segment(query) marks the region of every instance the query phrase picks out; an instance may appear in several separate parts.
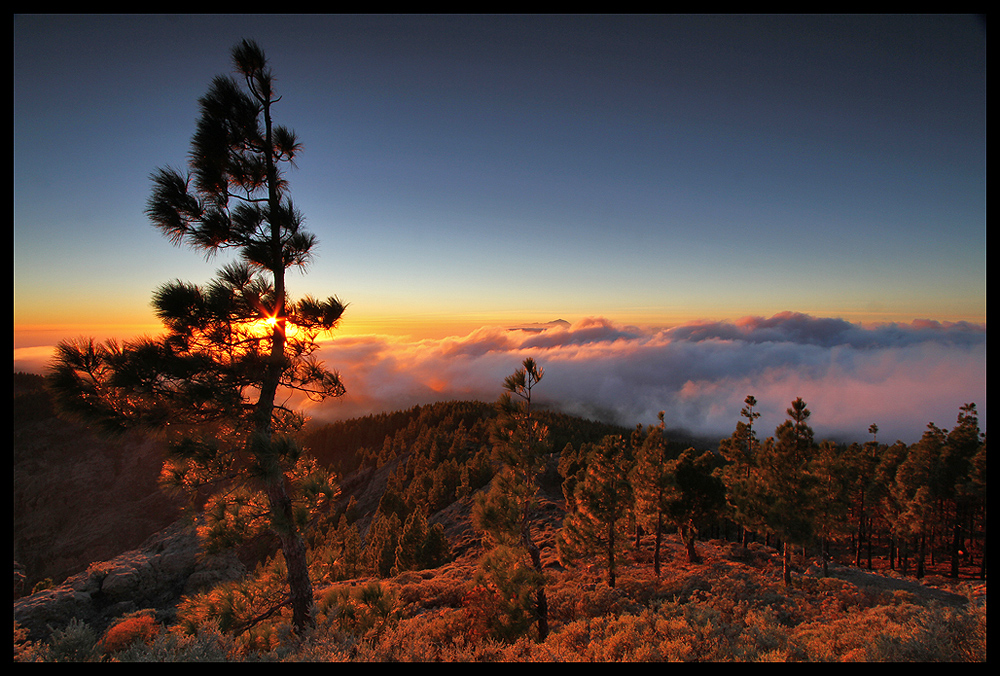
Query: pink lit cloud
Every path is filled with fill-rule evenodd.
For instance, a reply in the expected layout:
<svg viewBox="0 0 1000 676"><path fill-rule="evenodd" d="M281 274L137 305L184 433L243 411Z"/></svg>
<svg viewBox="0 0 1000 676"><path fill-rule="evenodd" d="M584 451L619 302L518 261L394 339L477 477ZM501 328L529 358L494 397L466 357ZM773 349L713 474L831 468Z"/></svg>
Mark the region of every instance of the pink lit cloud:
<svg viewBox="0 0 1000 676"><path fill-rule="evenodd" d="M655 423L658 411L665 410L667 424L701 434L727 436L736 425L745 395L753 394L759 402L764 436L784 419L784 410L799 395L808 402L816 435L865 441L869 424L879 424L881 439L915 441L929 422L947 428L953 425L961 404L976 402L984 429L986 415L985 326L963 323L947 324L928 321L865 327L842 320L782 312L769 318L749 317L733 322L696 322L665 330L646 330L595 317L541 331L508 330L502 327L484 327L466 335L437 340L408 341L379 336L338 339L323 348L324 359L342 372L349 390L345 399L327 403L312 411L313 416L336 418L442 400L471 398L491 401L500 394L502 380L529 355L542 364L546 375L536 391L540 400L569 413L612 420L628 426Z"/></svg>

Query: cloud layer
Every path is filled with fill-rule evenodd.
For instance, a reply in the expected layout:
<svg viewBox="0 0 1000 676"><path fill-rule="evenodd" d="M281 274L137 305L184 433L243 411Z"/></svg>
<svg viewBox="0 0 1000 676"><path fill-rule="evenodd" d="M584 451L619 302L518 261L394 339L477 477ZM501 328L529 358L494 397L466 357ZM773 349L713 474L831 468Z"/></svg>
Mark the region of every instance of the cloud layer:
<svg viewBox="0 0 1000 676"><path fill-rule="evenodd" d="M312 412L316 417L343 417L446 399L496 399L503 379L529 355L543 366L546 375L536 391L540 399L571 413L632 425L656 423L658 411L665 410L668 425L703 434L726 436L734 429L745 396L753 393L759 403L761 429L767 434L784 419L787 406L798 395L808 402L816 435L865 441L869 424L878 423L882 440L916 441L930 421L950 429L962 404L976 402L984 429L986 406L986 329L980 325L926 321L865 327L839 319L784 312L768 318L747 317L734 322L696 322L660 331L620 325L603 318L589 318L570 326L557 325L544 331L511 330L501 327L483 327L464 336L410 342L375 336L338 339L323 348L323 357L342 372L350 391L345 399L326 403Z"/></svg>
<svg viewBox="0 0 1000 676"><path fill-rule="evenodd" d="M464 336L414 341L386 336L339 337L321 347L321 358L342 374L349 392L344 398L309 407L309 414L318 419L340 419L450 399L494 400L500 394L502 381L530 355L546 372L536 391L538 399L570 413L617 422L628 426L654 424L661 409L668 425L707 435L728 436L735 427L744 398L752 393L759 403L761 436L768 436L785 418L785 408L800 395L812 411L811 423L818 437L865 441L870 423L878 424L880 440L916 442L930 421L945 429L953 426L961 404L976 402L983 430L986 418L986 328L982 325L926 321L865 327L842 320L787 312L768 317L747 317L731 322L693 322L661 331L621 325L603 318L588 318L571 325L557 322L544 330L483 327ZM15 354L15 369L37 370L38 356Z"/></svg>

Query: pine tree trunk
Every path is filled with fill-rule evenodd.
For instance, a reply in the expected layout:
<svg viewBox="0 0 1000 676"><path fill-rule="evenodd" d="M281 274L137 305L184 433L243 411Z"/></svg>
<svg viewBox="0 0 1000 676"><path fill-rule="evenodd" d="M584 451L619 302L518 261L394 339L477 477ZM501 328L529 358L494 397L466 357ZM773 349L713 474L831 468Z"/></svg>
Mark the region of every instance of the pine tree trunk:
<svg viewBox="0 0 1000 676"><path fill-rule="evenodd" d="M855 566L860 568L861 565L863 541L865 536L865 530L864 526L865 522L864 511L864 490L862 487L857 528L857 538L855 560ZM867 535L870 540L871 536L869 532Z"/></svg>
<svg viewBox="0 0 1000 676"><path fill-rule="evenodd" d="M873 540L872 534L873 526L873 520L869 516L867 530L868 536L866 545L867 557L867 569L872 571L872 562Z"/></svg>
<svg viewBox="0 0 1000 676"><path fill-rule="evenodd" d="M656 528L654 554L654 571L656 576L660 578L661 572L661 550L663 526L663 520L662 513L658 513L657 525Z"/></svg>
<svg viewBox="0 0 1000 676"><path fill-rule="evenodd" d="M785 586L789 586L791 583L791 545L787 541L783 543L783 581Z"/></svg>
<svg viewBox="0 0 1000 676"><path fill-rule="evenodd" d="M615 545L615 526L613 518L608 526L608 545L607 549L608 569L608 574L607 578L609 587L614 588L616 582L615 559L614 553Z"/></svg>
<svg viewBox="0 0 1000 676"><path fill-rule="evenodd" d="M681 529L686 551L686 559L687 563L698 563L700 560L697 553L695 543L694 527L690 522Z"/></svg>
<svg viewBox="0 0 1000 676"><path fill-rule="evenodd" d="M279 537L286 566L286 577L289 588L289 596L293 614L293 626L300 632L312 624L313 587L308 572L305 544L300 532L295 526L291 500L285 487L284 477L282 476L268 484L267 493L273 517L278 524L276 530Z"/></svg>
<svg viewBox="0 0 1000 676"><path fill-rule="evenodd" d="M536 593L536 610L538 618L538 638L540 642L545 640L548 634L547 599L543 579ZM540 575L544 575L540 556L540 549L533 540L530 533L530 523L525 515L525 519L522 523L522 542L531 557L533 567Z"/></svg>
<svg viewBox="0 0 1000 676"><path fill-rule="evenodd" d="M275 398L285 359L286 302L285 271L282 237L282 224L278 217L281 212L278 194L278 179L274 162L272 126L269 97L264 97L263 104L266 149L264 156L267 176L270 237L275 306L272 312L277 321L272 331L271 351L257 406L257 431L270 439L272 434L272 416ZM313 588L309 577L304 540L295 523L291 503L283 474L268 485L268 496L279 527L279 536L286 565L294 628L300 632L312 623Z"/></svg>
<svg viewBox="0 0 1000 676"><path fill-rule="evenodd" d="M953 535L951 551L951 559L950 576L957 579L959 576L959 558L962 547L962 540L961 536L962 524L962 512L960 505L956 504L956 511L953 529Z"/></svg>
<svg viewBox="0 0 1000 676"><path fill-rule="evenodd" d="M918 547L918 558L916 575L917 579L923 579L925 571L926 543L926 538L923 531L921 531Z"/></svg>

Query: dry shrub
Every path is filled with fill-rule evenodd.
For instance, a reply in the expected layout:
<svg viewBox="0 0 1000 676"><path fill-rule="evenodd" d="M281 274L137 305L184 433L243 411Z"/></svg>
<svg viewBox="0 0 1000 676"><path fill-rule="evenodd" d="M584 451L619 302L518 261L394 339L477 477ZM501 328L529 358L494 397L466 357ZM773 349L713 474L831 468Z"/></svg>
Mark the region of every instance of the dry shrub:
<svg viewBox="0 0 1000 676"><path fill-rule="evenodd" d="M456 608L461 605L463 597L468 592L468 585L459 583L451 579L444 579L437 577L425 578L414 576L408 577L405 581L400 579L401 576L396 578L396 582L402 582L399 592L401 602L405 604L415 604L425 608L446 607Z"/></svg>
<svg viewBox="0 0 1000 676"><path fill-rule="evenodd" d="M613 615L577 620L566 625L547 639L544 648L548 657L564 661L639 662L674 661L725 661L746 657L746 651L739 646L740 627L725 623L718 614L705 607L666 603L657 610L647 609L635 614Z"/></svg>
<svg viewBox="0 0 1000 676"><path fill-rule="evenodd" d="M935 603L895 625L886 624L866 647L866 660L871 661L920 661L973 662L986 661L986 607L954 608L940 605Z"/></svg>
<svg viewBox="0 0 1000 676"><path fill-rule="evenodd" d="M623 591L617 588L611 588L604 584L599 584L592 591L581 594L577 599L576 612L578 617L599 617L609 615L617 615L640 611L641 607L625 595Z"/></svg>
<svg viewBox="0 0 1000 676"><path fill-rule="evenodd" d="M524 653L515 649L519 642L508 644L473 630L467 613L458 609L443 608L424 612L401 621L389 629L376 641L359 642L351 653L351 661L372 662L496 662L516 661L524 657Z"/></svg>
<svg viewBox="0 0 1000 676"><path fill-rule="evenodd" d="M39 642L30 640L29 632L27 628L21 627L15 620L13 631L13 662L43 662L45 659L45 646Z"/></svg>
<svg viewBox="0 0 1000 676"><path fill-rule="evenodd" d="M117 653L137 642L147 643L154 639L160 632L160 626L156 621L152 611L140 611L126 616L108 628L100 642L100 649L106 655Z"/></svg>

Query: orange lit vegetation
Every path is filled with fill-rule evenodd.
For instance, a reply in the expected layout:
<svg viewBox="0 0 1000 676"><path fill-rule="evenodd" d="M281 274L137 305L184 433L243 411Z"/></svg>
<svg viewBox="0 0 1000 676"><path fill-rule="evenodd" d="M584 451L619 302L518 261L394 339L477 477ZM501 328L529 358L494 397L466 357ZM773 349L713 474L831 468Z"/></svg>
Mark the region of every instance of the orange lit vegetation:
<svg viewBox="0 0 1000 676"><path fill-rule="evenodd" d="M293 640L290 611L268 612L286 592L284 560L280 553L238 580L219 584L183 599L175 623L150 638L148 621L132 621L115 631L129 646L112 658L123 661L177 661L199 659L318 661L984 661L986 652L985 567L984 542L966 542L976 558L962 563L961 576L948 577L947 549L953 535L938 524L928 531L938 561L922 580L915 578L903 545L921 540L909 503L933 517L937 510L923 510L917 480L934 478L913 466L934 456L944 459L974 453L961 477L963 492L934 502L936 508L968 499L985 506L985 448L971 404L962 407L957 426L940 439L936 433L911 446L870 442L841 449L850 464L829 476L866 491L842 491L839 500L852 500L859 510L844 521L826 567L817 541L794 549L792 582L785 582L782 547L762 531L744 543L733 512L699 520L698 561L689 561L687 542L667 531L658 548L656 532L629 532L613 588L605 582L606 557L591 554L570 566L559 564L556 545L567 511L577 510L576 491L596 444L608 433L627 434L629 430L540 409L535 413L561 448L559 467L540 475L531 528L543 562L549 632L542 641L532 629L537 581L528 575L528 556L511 549L490 561L511 563L484 576L483 539L472 537L471 502L492 484L498 470L490 443L497 407L481 402L447 402L314 428L302 440L322 464L341 467L346 477L383 475L380 483L346 480L343 503L381 483L378 507L361 508L351 499L345 511L309 512L309 573L316 586L316 624L307 641ZM217 500L209 508L221 510L210 521L246 524L256 534L262 503L240 498L237 510ZM69 630L53 638L48 649L29 644L15 626L15 660L56 655L59 642L72 639ZM765 444L743 424L729 444ZM875 549L874 567L859 560L862 540ZM727 490L750 494L733 481L747 472L725 473ZM859 513L870 515L861 539L853 525ZM665 434L666 451L681 454L683 446ZM750 400L745 418L753 424L757 401ZM973 523L985 535L984 511ZM643 430L636 430L631 443L644 443Z"/></svg>

